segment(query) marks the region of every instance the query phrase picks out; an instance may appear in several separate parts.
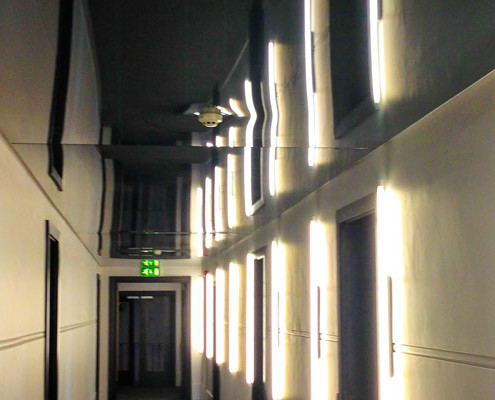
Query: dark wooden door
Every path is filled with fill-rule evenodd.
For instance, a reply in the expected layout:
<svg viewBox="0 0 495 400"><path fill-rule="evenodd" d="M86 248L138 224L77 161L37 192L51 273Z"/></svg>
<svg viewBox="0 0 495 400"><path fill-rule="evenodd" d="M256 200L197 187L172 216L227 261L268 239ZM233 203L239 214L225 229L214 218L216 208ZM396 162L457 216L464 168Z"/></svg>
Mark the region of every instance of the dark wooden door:
<svg viewBox="0 0 495 400"><path fill-rule="evenodd" d="M264 266L264 258L255 259L254 278L254 325L255 329L254 336L254 379L252 393L252 400L266 400L267 398L266 391L264 385L264 340Z"/></svg>
<svg viewBox="0 0 495 400"><path fill-rule="evenodd" d="M120 292L119 315L118 321L119 333L118 382L119 386L127 385L160 387L175 386L176 323L175 302L175 292L165 291L161 292Z"/></svg>
<svg viewBox="0 0 495 400"><path fill-rule="evenodd" d="M340 328L340 358L339 362L340 376L340 400L374 400L378 398L377 346L376 295L375 270L375 213L339 224L339 272Z"/></svg>
<svg viewBox="0 0 495 400"><path fill-rule="evenodd" d="M139 370L140 384L144 386L175 386L175 296L174 292L167 292L166 294L157 296L152 296L153 298L140 301L140 328L141 328L139 345L140 351L140 362Z"/></svg>

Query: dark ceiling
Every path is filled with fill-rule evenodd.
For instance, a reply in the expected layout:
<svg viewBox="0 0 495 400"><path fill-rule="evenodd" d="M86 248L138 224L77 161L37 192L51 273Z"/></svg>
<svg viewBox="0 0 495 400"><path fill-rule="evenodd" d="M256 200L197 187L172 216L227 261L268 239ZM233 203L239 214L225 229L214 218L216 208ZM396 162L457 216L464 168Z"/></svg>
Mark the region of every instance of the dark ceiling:
<svg viewBox="0 0 495 400"><path fill-rule="evenodd" d="M206 130L194 117L180 115L187 105L211 100L214 87L222 84L232 67L247 38L250 2L245 0L150 0L143 1L119 0L90 0L90 6L102 92L102 121L104 125L114 127L114 143L163 145L171 145L178 140L188 142L189 132Z"/></svg>
<svg viewBox="0 0 495 400"><path fill-rule="evenodd" d="M103 159L112 160L115 186L111 193L113 206L111 234L111 256L119 258L141 257L151 251L160 250L162 257L189 258L189 210L190 202L188 185L191 181L191 164L204 164L215 158L219 149L191 146L192 132L200 132L207 136L209 130L199 123L196 116L182 114L191 104L210 102L226 82L248 38L251 1L241 0L147 0L89 0L92 30L96 48L97 68L100 81L102 102L101 125L111 128L111 140L106 139L100 148Z"/></svg>

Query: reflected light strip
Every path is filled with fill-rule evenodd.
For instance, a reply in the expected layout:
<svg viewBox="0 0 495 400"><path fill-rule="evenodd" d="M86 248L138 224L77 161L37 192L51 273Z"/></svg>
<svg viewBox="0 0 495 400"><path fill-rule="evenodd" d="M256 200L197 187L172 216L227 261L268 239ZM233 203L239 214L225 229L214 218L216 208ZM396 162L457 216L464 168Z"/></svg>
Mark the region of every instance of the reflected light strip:
<svg viewBox="0 0 495 400"><path fill-rule="evenodd" d="M403 285L402 238L401 207L400 200L397 194L390 190L380 186L377 191L377 262L376 285L377 289L378 355L379 398L386 400L404 400L403 373L403 364L402 355L393 352L394 343L403 343L403 324L404 320Z"/></svg>
<svg viewBox="0 0 495 400"><path fill-rule="evenodd" d="M312 13L311 0L305 0L304 5L304 28L305 50L305 64L306 86L307 107L308 129L308 166L314 166L316 162L316 149L317 145L316 128L316 121L315 98L313 76L313 54L312 31L311 23L312 19L311 14Z"/></svg>
<svg viewBox="0 0 495 400"><path fill-rule="evenodd" d="M216 361L217 365L222 365L225 361L225 273L223 269L217 267L215 276L216 286L215 293L216 297L215 301L216 315L215 319L216 325L216 333L215 337L216 341Z"/></svg>
<svg viewBox="0 0 495 400"><path fill-rule="evenodd" d="M203 256L204 243L203 240L204 229L203 228L203 189L200 187L198 187L196 193L196 236L197 234L196 241L196 249L198 258Z"/></svg>
<svg viewBox="0 0 495 400"><path fill-rule="evenodd" d="M215 106L220 110L222 114L227 115L233 115L233 112L227 108L219 105Z"/></svg>
<svg viewBox="0 0 495 400"><path fill-rule="evenodd" d="M220 135L216 135L215 138L215 147L224 147L224 138Z"/></svg>
<svg viewBox="0 0 495 400"><path fill-rule="evenodd" d="M236 128L234 127L230 127L228 131L228 146L232 148L235 146L235 138Z"/></svg>
<svg viewBox="0 0 495 400"><path fill-rule="evenodd" d="M212 359L214 354L214 280L212 274L208 273L206 276L206 356L208 359Z"/></svg>
<svg viewBox="0 0 495 400"><path fill-rule="evenodd" d="M285 254L284 247L276 241L272 241L271 254L272 259L271 270L271 324L272 336L271 340L272 348L272 400L278 400L284 398L285 388L285 342L283 332L285 328L285 302L284 298L285 288Z"/></svg>
<svg viewBox="0 0 495 400"><path fill-rule="evenodd" d="M251 161L251 153L253 145L254 126L256 125L257 115L255 108L252 95L252 85L250 81L246 80L244 85L245 89L245 95L246 101L250 115L246 130L246 146L244 150L244 186L245 208L245 214L250 217L254 211L252 200L252 189L251 182L252 178Z"/></svg>
<svg viewBox="0 0 495 400"><path fill-rule="evenodd" d="M269 189L270 195L274 196L276 193L276 157L277 135L279 114L278 113L278 107L276 95L276 65L274 45L274 42L269 42L268 49L268 61L269 83L269 93L271 112L270 142L269 159Z"/></svg>
<svg viewBox="0 0 495 400"><path fill-rule="evenodd" d="M323 225L313 220L310 224L310 296L311 346L311 400L328 399L328 389L327 366L325 342L321 341L321 336L322 327L326 330L326 306L327 274L328 269L327 248L325 230Z"/></svg>
<svg viewBox="0 0 495 400"><path fill-rule="evenodd" d="M254 267L255 257L253 254L249 253L246 260L246 382L251 385L254 381L254 329L255 331L254 322Z"/></svg>
<svg viewBox="0 0 495 400"><path fill-rule="evenodd" d="M212 142L208 141L207 143L206 141L206 147L214 147L214 144Z"/></svg>
<svg viewBox="0 0 495 400"><path fill-rule="evenodd" d="M229 265L229 296L228 300L229 304L229 348L228 352L229 356L229 372L233 374L237 372L239 368L239 294L240 290L239 273L239 269L237 264L231 262Z"/></svg>
<svg viewBox="0 0 495 400"><path fill-rule="evenodd" d="M200 353L204 353L204 280L202 277L198 277L194 282L192 290L193 304L193 313L192 317L191 326L193 338L193 345L196 350Z"/></svg>
<svg viewBox="0 0 495 400"><path fill-rule="evenodd" d="M205 233L206 231L205 240L205 246L207 249L212 247L213 218L212 211L212 181L210 177L206 177L205 182Z"/></svg>
<svg viewBox="0 0 495 400"><path fill-rule="evenodd" d="M235 99L231 98L230 100L229 98L229 104L231 108L238 117L242 117L241 118L246 116L239 105L239 101Z"/></svg>
<svg viewBox="0 0 495 400"><path fill-rule="evenodd" d="M233 229L236 225L236 200L234 194L234 157L231 153L227 157L227 211L228 227Z"/></svg>
<svg viewBox="0 0 495 400"><path fill-rule="evenodd" d="M218 241L222 240L225 236L221 232L225 231L223 215L223 210L221 207L221 198L223 193L222 189L223 183L223 176L221 167L216 166L214 170L214 209L215 235L215 240Z"/></svg>
<svg viewBox="0 0 495 400"><path fill-rule="evenodd" d="M379 27L380 23L379 16L379 0L369 0L369 29L371 53L371 62L372 84L372 93L375 104L381 103L381 83L380 60Z"/></svg>

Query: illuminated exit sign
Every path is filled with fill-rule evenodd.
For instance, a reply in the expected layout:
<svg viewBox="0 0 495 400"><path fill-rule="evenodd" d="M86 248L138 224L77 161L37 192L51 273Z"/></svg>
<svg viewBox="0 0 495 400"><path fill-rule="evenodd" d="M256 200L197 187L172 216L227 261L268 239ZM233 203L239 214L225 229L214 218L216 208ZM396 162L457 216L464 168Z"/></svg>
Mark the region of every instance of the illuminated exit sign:
<svg viewBox="0 0 495 400"><path fill-rule="evenodd" d="M149 277L153 277L160 276L160 262L159 260L151 259L146 259L141 261L141 276Z"/></svg>
<svg viewBox="0 0 495 400"><path fill-rule="evenodd" d="M160 267L141 267L141 276L150 277L160 276Z"/></svg>
<svg viewBox="0 0 495 400"><path fill-rule="evenodd" d="M154 259L145 259L141 260L141 267L160 267L160 260Z"/></svg>

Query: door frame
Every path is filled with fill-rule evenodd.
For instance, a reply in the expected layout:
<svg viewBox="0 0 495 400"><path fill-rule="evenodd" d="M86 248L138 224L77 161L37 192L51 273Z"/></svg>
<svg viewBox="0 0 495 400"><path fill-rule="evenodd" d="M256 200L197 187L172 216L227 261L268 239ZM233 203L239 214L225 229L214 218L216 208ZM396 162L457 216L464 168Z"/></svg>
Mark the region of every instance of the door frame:
<svg viewBox="0 0 495 400"><path fill-rule="evenodd" d="M266 350L267 338L267 318L268 318L266 285L267 281L267 246L264 246L250 253L255 256L254 273L254 296L255 320L256 322L256 304L257 302L256 293L261 291L261 302L260 306L262 310L262 315L257 316L261 319L262 330L261 328L261 340L258 344L259 348L257 348L255 343L254 353L254 381L252 385L252 391L251 398L256 399L267 398L266 389L264 379L267 372L267 354ZM262 269L261 274L257 268L256 262L262 262ZM257 364L261 367L261 371L256 369ZM257 332L255 331L254 337L256 343L256 338ZM259 284L259 288L255 286ZM257 354L256 350L260 350Z"/></svg>
<svg viewBox="0 0 495 400"><path fill-rule="evenodd" d="M191 372L191 303L190 299L191 285L191 276L186 276L180 277L175 276L171 277L158 277L154 278L138 277L109 277L109 331L108 354L108 400L116 400L117 384L117 372L116 358L118 345L116 332L117 324L118 284L121 283L181 283L181 289L182 306L181 315L181 351L182 395L185 400L191 400L192 387Z"/></svg>
<svg viewBox="0 0 495 400"><path fill-rule="evenodd" d="M342 260L342 248L341 244L342 236L342 224L354 221L367 216L375 214L375 230L376 228L376 212L377 204L376 193L372 193L336 211L337 239L337 293L338 315L338 334L341 339L343 322L342 324L343 317L341 303L342 305L342 282L341 278ZM339 400L344 400L342 396L343 381L342 370L342 341L339 339L338 348L338 366Z"/></svg>
<svg viewBox="0 0 495 400"><path fill-rule="evenodd" d="M143 291L137 290L122 290L118 292L120 297L131 296L142 296L165 297L171 298L172 302L172 312L173 328L171 332L171 335L174 348L173 355L173 377L174 387L176 380L176 343L177 345L176 336L177 323L176 312L176 291L170 290ZM133 372L134 372L136 356L133 351L130 350L129 366L132 367L131 380L133 383L134 376ZM138 299L130 299L131 319L134 312L135 314L135 304L132 303ZM138 357L139 355L141 367L144 361L142 358L143 354L141 348ZM134 324L130 322L130 332L134 328ZM140 370L139 378L143 378L141 375L144 371ZM141 323L141 335L144 327ZM131 333L130 338L135 339ZM128 344L132 347L132 341Z"/></svg>

